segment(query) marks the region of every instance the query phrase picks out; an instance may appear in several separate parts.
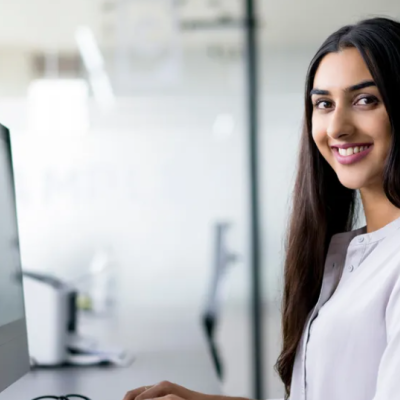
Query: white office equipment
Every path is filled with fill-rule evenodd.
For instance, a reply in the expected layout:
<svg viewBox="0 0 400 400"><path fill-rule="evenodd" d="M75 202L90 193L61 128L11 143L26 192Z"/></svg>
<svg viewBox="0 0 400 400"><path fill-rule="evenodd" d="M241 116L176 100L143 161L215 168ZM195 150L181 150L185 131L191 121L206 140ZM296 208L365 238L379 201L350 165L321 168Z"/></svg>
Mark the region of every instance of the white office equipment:
<svg viewBox="0 0 400 400"><path fill-rule="evenodd" d="M28 338L30 354L32 360L35 365L48 366L54 366L64 364L67 359L68 327L70 312L70 297L75 293L72 288L58 280L42 274L28 273L24 272L24 286L26 315L28 330Z"/></svg>

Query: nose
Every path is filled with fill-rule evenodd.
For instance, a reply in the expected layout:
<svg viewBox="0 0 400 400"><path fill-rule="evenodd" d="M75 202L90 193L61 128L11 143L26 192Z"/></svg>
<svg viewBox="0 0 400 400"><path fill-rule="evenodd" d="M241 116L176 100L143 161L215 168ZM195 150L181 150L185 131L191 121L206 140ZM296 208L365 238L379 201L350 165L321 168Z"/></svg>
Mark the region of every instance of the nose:
<svg viewBox="0 0 400 400"><path fill-rule="evenodd" d="M327 133L331 138L336 139L352 135L355 129L355 127L351 119L350 113L346 109L342 107L337 106L334 111L330 114L330 118L327 129Z"/></svg>

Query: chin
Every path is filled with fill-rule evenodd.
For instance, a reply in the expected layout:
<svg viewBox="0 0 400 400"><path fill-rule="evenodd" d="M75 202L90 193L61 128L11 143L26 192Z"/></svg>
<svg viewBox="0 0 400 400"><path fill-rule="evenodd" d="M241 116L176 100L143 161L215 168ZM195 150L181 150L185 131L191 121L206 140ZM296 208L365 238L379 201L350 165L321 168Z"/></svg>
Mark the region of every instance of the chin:
<svg viewBox="0 0 400 400"><path fill-rule="evenodd" d="M358 179L345 178L338 176L340 183L344 186L349 189L357 190L365 186L365 181Z"/></svg>

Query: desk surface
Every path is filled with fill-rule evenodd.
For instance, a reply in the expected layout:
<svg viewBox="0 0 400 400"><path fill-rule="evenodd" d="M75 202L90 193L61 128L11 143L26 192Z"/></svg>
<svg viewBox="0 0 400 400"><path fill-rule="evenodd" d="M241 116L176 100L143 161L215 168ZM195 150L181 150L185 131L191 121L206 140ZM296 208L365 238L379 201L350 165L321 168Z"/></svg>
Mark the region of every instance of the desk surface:
<svg viewBox="0 0 400 400"><path fill-rule="evenodd" d="M35 397L46 395L64 395L70 393L82 394L93 400L122 400L127 391L140 386L153 384L164 380L168 380L198 391L211 394L220 394L220 386L205 339L198 319L181 316L170 316L162 320L135 316L134 323L126 317L108 320L99 318L84 322L84 334L90 332L92 337L100 338L132 350L135 358L132 364L128 367L73 367L32 371L1 394L0 400L30 400Z"/></svg>

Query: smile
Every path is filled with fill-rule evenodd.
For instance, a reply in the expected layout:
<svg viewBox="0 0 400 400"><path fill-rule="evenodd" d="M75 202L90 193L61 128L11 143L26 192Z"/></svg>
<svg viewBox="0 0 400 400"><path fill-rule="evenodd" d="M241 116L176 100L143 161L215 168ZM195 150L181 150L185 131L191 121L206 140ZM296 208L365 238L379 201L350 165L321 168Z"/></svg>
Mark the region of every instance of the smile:
<svg viewBox="0 0 400 400"><path fill-rule="evenodd" d="M372 151L373 145L364 145L366 146L361 146L349 147L345 149L334 147L332 149L334 155L338 162L344 165L352 164L358 162L363 159Z"/></svg>
<svg viewBox="0 0 400 400"><path fill-rule="evenodd" d="M348 156L362 152L371 146L372 145L364 145L366 146L361 146L349 147L346 149L338 148L338 151L340 155L344 156Z"/></svg>

